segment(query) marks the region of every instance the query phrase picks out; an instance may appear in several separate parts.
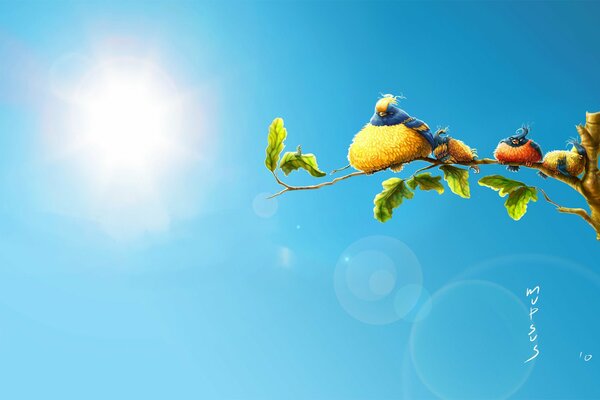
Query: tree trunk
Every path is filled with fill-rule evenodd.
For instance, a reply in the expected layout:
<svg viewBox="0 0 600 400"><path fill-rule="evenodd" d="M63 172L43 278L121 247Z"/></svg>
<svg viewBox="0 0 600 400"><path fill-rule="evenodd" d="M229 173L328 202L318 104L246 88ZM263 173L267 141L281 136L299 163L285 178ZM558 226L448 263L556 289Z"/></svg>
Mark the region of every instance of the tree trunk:
<svg viewBox="0 0 600 400"><path fill-rule="evenodd" d="M578 127L582 142L582 146L586 149L588 161L582 181L581 186L581 192L589 204L592 224L597 233L597 239L600 240L600 176L598 166L598 159L600 151L600 112L592 113L587 112L586 115L586 123L585 127Z"/></svg>

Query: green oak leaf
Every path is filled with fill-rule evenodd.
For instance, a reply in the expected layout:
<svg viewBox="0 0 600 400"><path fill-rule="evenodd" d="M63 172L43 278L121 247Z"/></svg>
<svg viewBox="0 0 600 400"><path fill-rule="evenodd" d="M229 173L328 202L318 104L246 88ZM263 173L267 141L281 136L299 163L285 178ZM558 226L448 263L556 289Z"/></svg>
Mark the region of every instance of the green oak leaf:
<svg viewBox="0 0 600 400"><path fill-rule="evenodd" d="M284 142L287 136L287 131L284 126L283 118L275 118L269 127L268 140L268 145L266 149L266 154L265 165L270 171L274 172L277 167L280 155L284 148L285 147Z"/></svg>
<svg viewBox="0 0 600 400"><path fill-rule="evenodd" d="M520 220L524 216L527 211L527 206L530 200L535 202L537 199L537 189L534 187L524 186L510 192L506 201L505 206L510 217L515 220Z"/></svg>
<svg viewBox="0 0 600 400"><path fill-rule="evenodd" d="M484 177L479 180L479 185L488 187L496 191L498 191L500 196L503 197L517 189L524 187L528 187L524 183L506 178L500 175L493 175Z"/></svg>
<svg viewBox="0 0 600 400"><path fill-rule="evenodd" d="M381 222L385 222L392 218L393 209L397 207L402 203L404 199L413 199L414 194L406 185L404 180L399 178L391 178L382 182L383 191L374 197L374 217Z"/></svg>
<svg viewBox="0 0 600 400"><path fill-rule="evenodd" d="M515 220L519 220L526 214L529 201L537 201L537 190L535 187L531 187L522 182L509 179L499 175L490 175L479 180L479 184L490 188L498 192L501 197L509 196L508 197L504 205L510 217Z"/></svg>
<svg viewBox="0 0 600 400"><path fill-rule="evenodd" d="M414 190L418 186L422 190L426 191L433 190L437 191L439 194L443 194L444 190L444 186L440 182L442 177L438 176L433 176L429 173L424 173L411 177L406 183L410 188Z"/></svg>
<svg viewBox="0 0 600 400"><path fill-rule="evenodd" d="M311 175L315 177L322 177L326 175L326 173L320 170L318 166L316 158L314 154L303 154L299 151L295 152L286 152L281 159L280 166L285 175L289 175L290 172L301 168L307 171Z"/></svg>
<svg viewBox="0 0 600 400"><path fill-rule="evenodd" d="M461 197L466 198L470 198L469 174L468 170L448 165L444 165L439 168L444 172L444 178L448 185L451 191Z"/></svg>

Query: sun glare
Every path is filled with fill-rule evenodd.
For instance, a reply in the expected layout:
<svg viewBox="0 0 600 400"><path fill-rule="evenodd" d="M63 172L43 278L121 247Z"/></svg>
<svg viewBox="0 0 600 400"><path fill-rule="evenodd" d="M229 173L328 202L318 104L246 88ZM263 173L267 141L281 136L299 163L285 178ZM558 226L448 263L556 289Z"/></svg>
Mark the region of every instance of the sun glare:
<svg viewBox="0 0 600 400"><path fill-rule="evenodd" d="M174 217L189 214L197 202L196 192L186 184L186 180L203 156L206 143L198 134L203 128L196 101L188 90L182 93L169 75L154 61L138 58L108 58L95 62L91 61L79 75L69 80L68 74L58 76L61 82L73 82L70 91L61 91L58 97L64 106L50 109L53 123L47 123L47 149L60 173L54 176L48 171L48 182L57 182L46 191L58 197L53 203L62 210L96 220L114 237L133 235L146 231L159 231L167 228ZM201 139L204 147L198 147Z"/></svg>
<svg viewBox="0 0 600 400"><path fill-rule="evenodd" d="M79 105L80 109L80 138L82 146L88 149L92 160L87 160L103 173L131 173L136 171L155 172L165 167L177 135L179 119L177 97L171 83L161 72L147 63L122 62L107 64L93 70L85 79L80 89Z"/></svg>

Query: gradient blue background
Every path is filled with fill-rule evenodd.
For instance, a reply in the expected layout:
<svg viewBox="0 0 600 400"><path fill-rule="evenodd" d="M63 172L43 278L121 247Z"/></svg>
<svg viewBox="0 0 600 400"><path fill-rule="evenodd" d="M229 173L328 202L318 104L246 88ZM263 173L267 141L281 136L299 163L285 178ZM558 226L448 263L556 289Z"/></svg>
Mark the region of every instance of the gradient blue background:
<svg viewBox="0 0 600 400"><path fill-rule="evenodd" d="M600 336L598 278L600 247L589 227L575 216L560 215L540 199L520 222L509 220L496 193L472 184L472 198L467 201L450 194L419 193L396 212L393 220L383 225L372 218L372 199L389 173L353 179L317 192L292 193L279 199L277 213L269 219L257 216L251 203L259 193L279 190L263 165L267 126L275 116L285 117L291 149L298 143L318 155L325 171L344 165L347 147L354 133L369 119L378 93L404 93L403 108L432 125L450 125L454 133L488 157L498 141L524 122L533 122L533 134L544 149L561 148L588 111L600 111L600 31L597 26L600 4L593 2L425 2L310 2L197 2L0 2L0 398L105 399L109 398L310 399L372 399L437 398L417 377L408 356L412 323L404 321L379 326L362 323L346 313L337 300L332 283L337 259L352 242L369 235L387 235L405 242L420 260L426 289L432 294L447 284L470 278L490 280L513 292L525 305L525 287L541 284L540 312L536 315L542 353L515 398L600 398ZM91 40L104 36L131 37L140 52L158 48L166 69L192 88L209 85L220 93L209 116L215 129L207 133L219 144L213 168L194 172L211 176L218 182L200 195L209 201L199 214L175 221L166 232L144 234L127 241L115 240L90 221L49 213L35 184L43 175L32 165L38 138L39 111L28 100L37 93L35 87L14 79L19 60L10 59L9 43L20 43L44 73L63 53L88 51ZM477 352L495 344L494 335L484 328L490 318L464 314L460 307L448 319L482 321L454 339L465 346L464 337L481 338ZM531 171L522 171L518 178L544 187L554 200L569 206L582 206L580 198L558 182L539 180ZM492 377L482 378L480 385L524 366L485 362L480 368ZM282 269L277 254L282 245L294 252L291 265ZM487 273L477 265L500 258L502 265ZM598 357L585 364L579 357L580 351ZM309 182L309 178L298 173L290 182ZM478 303L478 298L460 298L463 304ZM563 267L543 269L544 260ZM463 377L476 386L477 374ZM531 267L531 256L543 266ZM483 172L504 172L498 166ZM526 339L527 325L519 328Z"/></svg>

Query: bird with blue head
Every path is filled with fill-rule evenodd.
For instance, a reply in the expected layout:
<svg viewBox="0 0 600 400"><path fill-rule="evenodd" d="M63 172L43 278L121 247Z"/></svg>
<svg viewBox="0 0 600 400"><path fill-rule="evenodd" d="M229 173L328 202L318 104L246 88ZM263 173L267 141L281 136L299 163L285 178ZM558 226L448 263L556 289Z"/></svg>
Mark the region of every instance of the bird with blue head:
<svg viewBox="0 0 600 400"><path fill-rule="evenodd" d="M522 127L516 130L515 134L500 141L493 155L500 164L511 164L506 167L510 171L515 172L519 170L518 164L529 166L542 161L543 154L539 145L532 140L527 138L531 128L524 124Z"/></svg>
<svg viewBox="0 0 600 400"><path fill-rule="evenodd" d="M448 127L437 130L434 136L434 146L433 153L436 159L446 164L465 163L471 163L477 159L477 153L476 149L472 148L460 140L452 137L448 135ZM479 172L479 169L477 165L472 165L471 167L475 172Z"/></svg>
<svg viewBox="0 0 600 400"><path fill-rule="evenodd" d="M434 139L428 125L422 121L411 116L405 111L398 107L399 96L388 94L378 100L375 106L375 112L370 120L355 136L348 152L348 159L352 167L367 173L372 173L389 168L396 172L401 171L403 164L426 157L431 153L434 146Z"/></svg>

